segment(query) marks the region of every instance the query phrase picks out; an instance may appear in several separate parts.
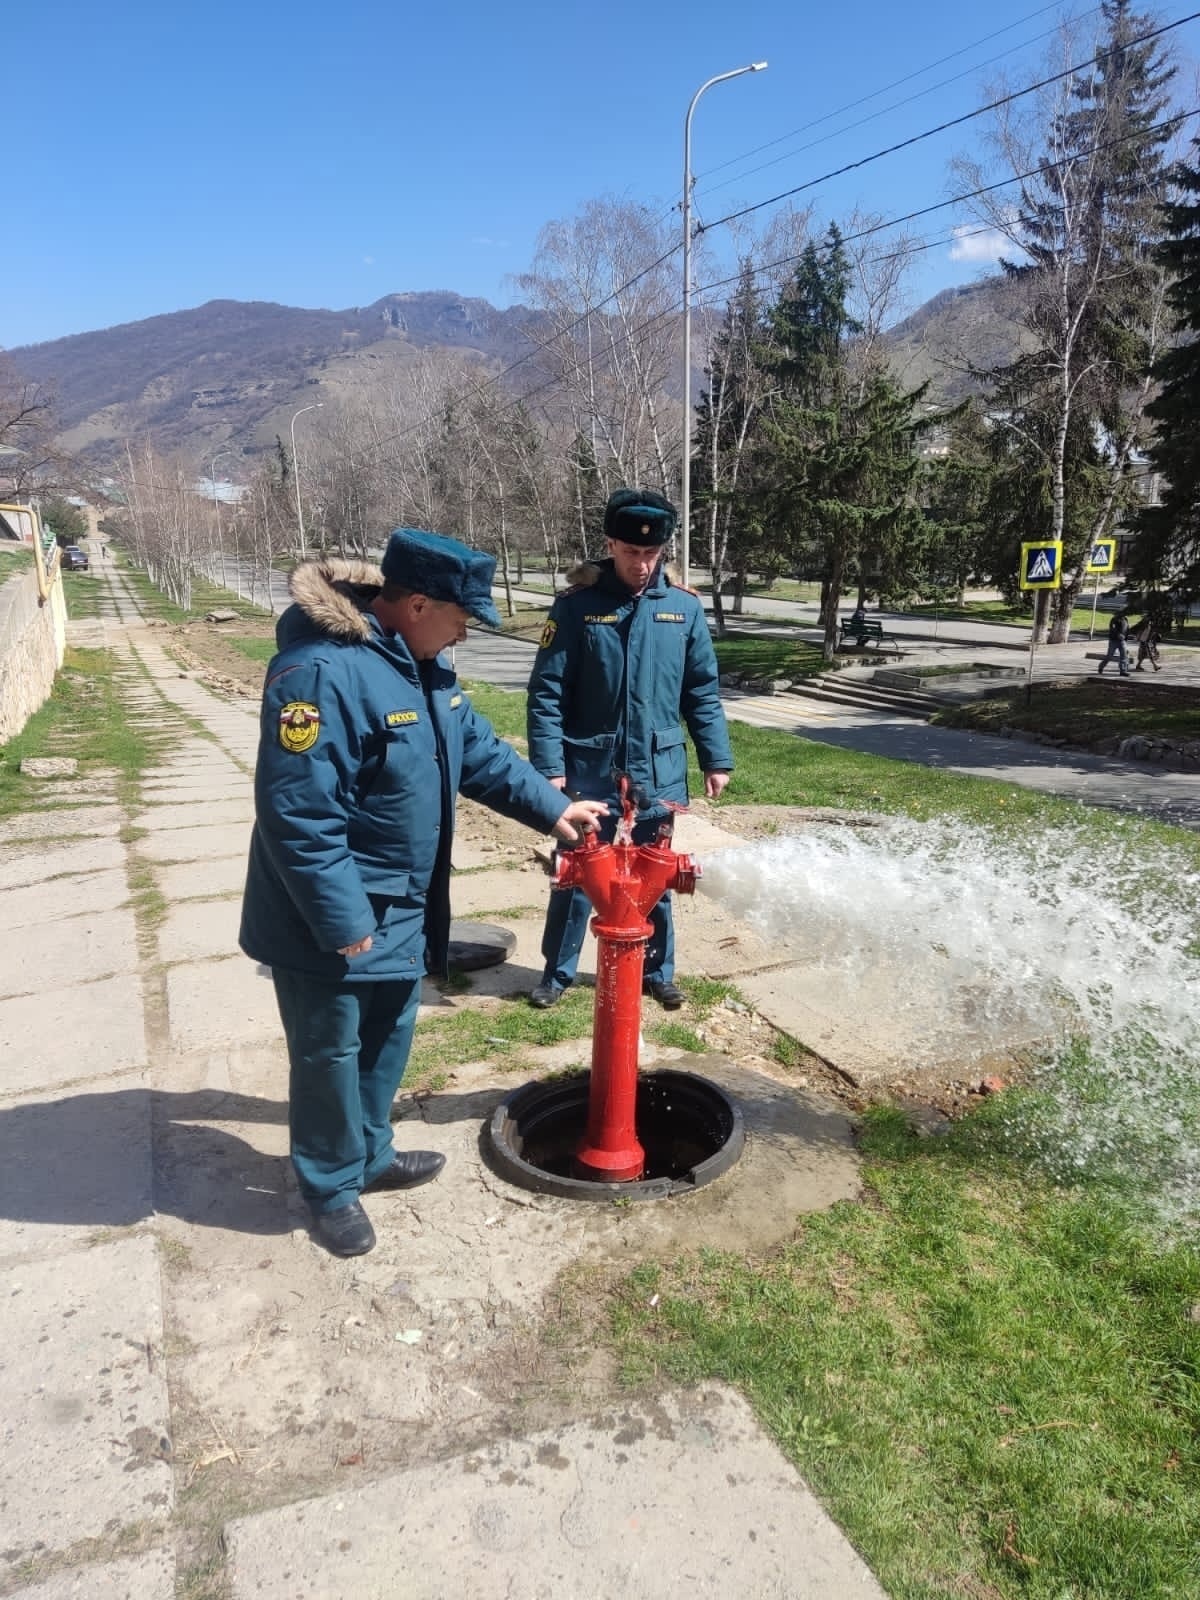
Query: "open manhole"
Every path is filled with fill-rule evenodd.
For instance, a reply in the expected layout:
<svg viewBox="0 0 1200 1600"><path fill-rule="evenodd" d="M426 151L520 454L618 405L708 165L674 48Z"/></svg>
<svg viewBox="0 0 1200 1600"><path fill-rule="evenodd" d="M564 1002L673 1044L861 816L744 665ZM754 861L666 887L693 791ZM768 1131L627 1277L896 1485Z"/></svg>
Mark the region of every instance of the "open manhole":
<svg viewBox="0 0 1200 1600"><path fill-rule="evenodd" d="M574 1156L587 1124L590 1072L559 1080L526 1084L505 1099L497 1108L487 1128L486 1140L496 1169L507 1180L522 1188L579 1200L652 1200L689 1193L715 1180L736 1162L746 1142L742 1112L716 1084L695 1074L664 1070L639 1075L636 1108L636 1130L646 1156L646 1174L638 1181L613 1182L575 1177Z"/></svg>

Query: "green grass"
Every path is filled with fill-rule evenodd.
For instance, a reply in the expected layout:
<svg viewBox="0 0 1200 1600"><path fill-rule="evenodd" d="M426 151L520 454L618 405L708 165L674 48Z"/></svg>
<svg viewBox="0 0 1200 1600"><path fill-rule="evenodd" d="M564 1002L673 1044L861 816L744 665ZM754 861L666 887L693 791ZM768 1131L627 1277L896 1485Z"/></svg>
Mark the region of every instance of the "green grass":
<svg viewBox="0 0 1200 1600"><path fill-rule="evenodd" d="M530 604L522 601L516 603L516 610L514 615L510 617L501 608L501 632L506 635L537 639L540 635L548 615L549 607ZM498 604L502 605L502 597Z"/></svg>
<svg viewBox="0 0 1200 1600"><path fill-rule="evenodd" d="M1186 1244L1163 1245L1129 1214L1086 1193L1058 1193L981 1156L969 1121L944 1139L917 1141L894 1112L878 1112L867 1123L866 1201L800 1219L794 1240L765 1262L709 1251L634 1271L612 1304L612 1333L631 1381L722 1379L737 1384L872 1567L893 1600L962 1596L994 1600L1189 1600L1200 1592L1200 1349L1200 1255Z"/></svg>
<svg viewBox="0 0 1200 1600"><path fill-rule="evenodd" d="M555 1007L541 1012L530 1007L524 995L502 1001L496 1010L458 1010L445 1017L435 1017L419 1024L404 1081L406 1089L441 1087L448 1068L471 1061L495 1059L503 1066L521 1046L550 1045L591 1036L594 993L588 988L569 989Z"/></svg>
<svg viewBox="0 0 1200 1600"><path fill-rule="evenodd" d="M181 623L200 619L209 611L215 609L233 611L242 617L259 618L268 615L267 611L232 592L212 583L197 575L192 576L191 606L186 610L178 606L152 584L146 572L130 563L127 557L119 562L124 577L146 615L166 622Z"/></svg>
<svg viewBox="0 0 1200 1600"><path fill-rule="evenodd" d="M985 777L976 777L857 752L730 720L729 730L735 761L735 775L717 807L753 804L824 807L910 816L916 820L956 817L1002 831L1022 833L1062 824L1083 830L1090 847L1100 851L1120 842L1135 848L1138 840L1163 843L1181 852L1181 870L1200 866L1200 837L1170 825L1116 814ZM469 683L473 705L506 737L525 737L525 694ZM691 756L688 782L692 795L703 794L702 777Z"/></svg>
<svg viewBox="0 0 1200 1600"><path fill-rule="evenodd" d="M108 589L103 580L93 573L71 572L64 571L62 577L68 617L73 620L98 617L102 614L102 602L108 597Z"/></svg>
<svg viewBox="0 0 1200 1600"><path fill-rule="evenodd" d="M1114 674L1112 682L1067 680L1035 682L1028 705L1024 686L1008 694L941 711L933 720L942 725L992 731L1008 725L1064 739L1086 747L1106 738L1120 738L1134 734L1167 739L1200 740L1200 691L1177 685L1158 685L1143 673L1138 680L1124 683Z"/></svg>
<svg viewBox="0 0 1200 1600"><path fill-rule="evenodd" d="M229 643L240 653L252 660L267 663L276 653L277 647L274 638L263 638L250 636L226 635Z"/></svg>
<svg viewBox="0 0 1200 1600"><path fill-rule="evenodd" d="M0 547L0 585L14 575L32 568L34 556L32 548L24 546L15 546L11 548Z"/></svg>
<svg viewBox="0 0 1200 1600"><path fill-rule="evenodd" d="M805 642L797 638L763 637L735 634L713 641L721 673L738 672L764 678L796 679L819 674L826 666L820 646Z"/></svg>
<svg viewBox="0 0 1200 1600"><path fill-rule="evenodd" d="M463 686L469 695L474 709L491 723L496 732L503 737L524 739L526 731L526 695L522 692L505 691L486 684L464 679Z"/></svg>
<svg viewBox="0 0 1200 1600"><path fill-rule="evenodd" d="M895 612L906 617L936 619L940 621L975 621L1008 625L1028 630L1031 625L1032 611L1019 605L1013 606L1001 600L967 601L960 605L925 602L910 604Z"/></svg>
<svg viewBox="0 0 1200 1600"><path fill-rule="evenodd" d="M591 986L569 988L554 1008L540 1011L529 1006L525 995L504 999L497 1007L476 1011L463 1008L443 1017L435 1016L419 1024L405 1077L406 1089L435 1089L445 1085L447 1068L466 1062L494 1059L499 1067L526 1070L529 1062L520 1054L522 1047L551 1045L591 1037L595 994ZM697 1051L704 1049L694 1030L724 998L738 996L734 986L717 980L680 978L680 985L688 995L688 1009L676 1019L661 1022L651 1001L644 1006L643 1020L647 1036L659 1043Z"/></svg>
<svg viewBox="0 0 1200 1600"><path fill-rule="evenodd" d="M137 780L164 742L146 732L143 724L130 722L125 713L115 673L115 659L110 652L98 650L68 650L48 701L29 720L22 732L0 747L0 815L9 815L41 804L45 781L21 775L19 762L28 757L61 756L77 758L81 777L96 769L116 770L128 784Z"/></svg>
<svg viewBox="0 0 1200 1600"><path fill-rule="evenodd" d="M819 604L821 587L820 583L778 578L772 583L757 581L748 582L744 590L744 596L748 598L758 597L781 601L810 604ZM733 586L728 580L723 588L722 595L727 611L732 607L734 596ZM707 571L698 577L694 572L691 581L702 583L706 589L711 589L711 576Z"/></svg>

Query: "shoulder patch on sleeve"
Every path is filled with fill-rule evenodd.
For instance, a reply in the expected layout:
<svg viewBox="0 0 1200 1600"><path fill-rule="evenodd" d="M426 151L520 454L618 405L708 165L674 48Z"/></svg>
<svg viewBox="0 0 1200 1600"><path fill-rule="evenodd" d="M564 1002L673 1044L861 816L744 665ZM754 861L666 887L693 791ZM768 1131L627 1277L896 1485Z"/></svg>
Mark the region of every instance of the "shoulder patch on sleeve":
<svg viewBox="0 0 1200 1600"><path fill-rule="evenodd" d="M314 704L301 701L292 701L283 706L279 714L279 743L284 750L296 754L305 753L315 745L320 731L320 711Z"/></svg>
<svg viewBox="0 0 1200 1600"><path fill-rule="evenodd" d="M553 620L548 620L545 624L542 631L539 642L539 648L548 648L552 643L555 637L557 630L557 623Z"/></svg>
<svg viewBox="0 0 1200 1600"><path fill-rule="evenodd" d="M449 699L449 708L452 709L458 708L463 702L464 697L462 693L456 693Z"/></svg>

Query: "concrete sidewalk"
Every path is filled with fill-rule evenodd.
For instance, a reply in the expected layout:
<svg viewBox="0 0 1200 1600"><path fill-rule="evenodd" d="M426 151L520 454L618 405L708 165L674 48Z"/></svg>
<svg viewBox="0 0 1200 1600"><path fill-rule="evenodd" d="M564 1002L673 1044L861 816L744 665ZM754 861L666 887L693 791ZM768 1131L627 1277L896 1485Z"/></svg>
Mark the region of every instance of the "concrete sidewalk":
<svg viewBox="0 0 1200 1600"><path fill-rule="evenodd" d="M381 1246L366 1259L342 1263L313 1245L286 1160L286 1065L269 977L235 950L249 824L258 709L220 700L175 664L113 572L106 618L76 627L77 639L115 651L127 715L161 740L161 750L133 798L112 779L48 780L36 811L9 821L0 848L0 922L10 954L0 986L0 1292L9 1306L2 1369L5 1491L0 1499L0 1595L142 1600L213 1597L540 1596L725 1596L733 1582L754 1595L881 1597L879 1586L736 1395L718 1386L618 1405L595 1351L574 1352L543 1374L535 1330L564 1270L581 1261L625 1267L692 1245L770 1249L802 1212L857 1193L857 1168L847 1118L837 1106L742 1063L706 1058L703 1069L735 1083L752 1131L746 1157L725 1179L685 1201L631 1208L582 1207L509 1189L481 1160L478 1130L514 1079L451 1062L444 1091L402 1097L396 1140L443 1148L452 1160L444 1182L374 1207ZM464 842L454 910L495 912L544 899L544 878ZM679 924L688 970L751 974L765 962L751 935L699 902ZM425 991L428 1013L530 986L539 919L517 917L518 953L464 1001ZM712 851L738 842L697 816L682 846ZM576 1043L539 1058L539 1070L579 1057Z"/></svg>

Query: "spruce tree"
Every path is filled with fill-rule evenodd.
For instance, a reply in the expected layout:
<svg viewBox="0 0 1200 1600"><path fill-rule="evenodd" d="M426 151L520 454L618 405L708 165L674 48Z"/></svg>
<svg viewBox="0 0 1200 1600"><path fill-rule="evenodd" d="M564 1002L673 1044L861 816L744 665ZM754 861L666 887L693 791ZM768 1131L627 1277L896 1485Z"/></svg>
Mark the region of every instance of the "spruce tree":
<svg viewBox="0 0 1200 1600"><path fill-rule="evenodd" d="M1011 436L1004 451L1025 480L1043 486L1022 536L1063 539L1063 588L1053 593L1051 641L1065 640L1083 576L1083 560L1095 539L1108 535L1133 498L1131 466L1143 435L1149 370L1162 334L1162 279L1148 249L1165 181L1162 150L1168 132L1158 125L1173 71L1158 41L1144 39L1152 19L1132 10L1131 0L1102 0L1105 38L1093 65L1071 82L1069 103L1050 119L1041 169L1021 187L1020 232L1027 263L1002 262L1005 271L1024 292L1023 321L1032 346L1013 364L993 373L992 413Z"/></svg>
<svg viewBox="0 0 1200 1600"><path fill-rule="evenodd" d="M806 548L819 554L825 597L825 657L832 660L837 642L837 606L847 584L864 562L876 572L887 566L890 552L924 525L912 494L918 468L915 437L935 419L918 419L914 412L925 391L902 392L880 362L856 360L855 336L860 329L847 308L848 266L839 230L831 226L823 247L807 246L792 281L771 312L776 344L770 359L778 387L763 433L756 493L763 516L794 562Z"/></svg>
<svg viewBox="0 0 1200 1600"><path fill-rule="evenodd" d="M1178 342L1161 357L1153 371L1162 388L1148 408L1158 430L1149 454L1152 468L1162 478L1161 504L1147 508L1140 514L1133 560L1134 574L1145 583L1171 588L1191 599L1200 593L1200 139L1195 140L1191 151L1192 159L1174 168L1175 198L1163 208L1166 236L1158 250L1159 259L1172 277L1168 295Z"/></svg>

